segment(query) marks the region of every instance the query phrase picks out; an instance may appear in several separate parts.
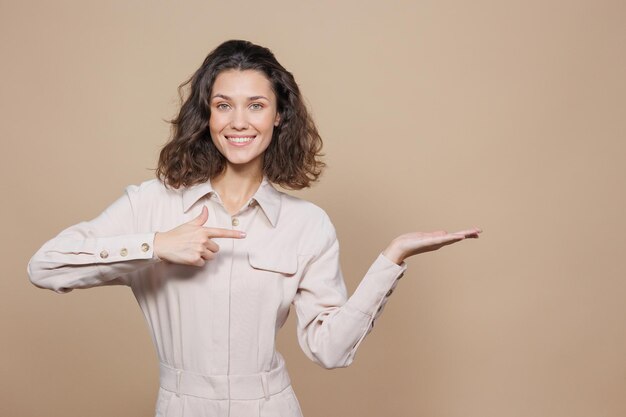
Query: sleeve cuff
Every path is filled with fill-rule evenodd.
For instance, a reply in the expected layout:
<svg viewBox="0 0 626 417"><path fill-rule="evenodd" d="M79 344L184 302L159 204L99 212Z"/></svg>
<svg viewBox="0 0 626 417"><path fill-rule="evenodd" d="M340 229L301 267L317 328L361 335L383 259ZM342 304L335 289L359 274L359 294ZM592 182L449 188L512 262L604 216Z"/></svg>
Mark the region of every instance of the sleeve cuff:
<svg viewBox="0 0 626 417"><path fill-rule="evenodd" d="M148 259L160 260L154 253L153 245L155 233L151 233L117 236L113 237L99 238L94 255L96 258L96 263L111 263L129 260Z"/></svg>

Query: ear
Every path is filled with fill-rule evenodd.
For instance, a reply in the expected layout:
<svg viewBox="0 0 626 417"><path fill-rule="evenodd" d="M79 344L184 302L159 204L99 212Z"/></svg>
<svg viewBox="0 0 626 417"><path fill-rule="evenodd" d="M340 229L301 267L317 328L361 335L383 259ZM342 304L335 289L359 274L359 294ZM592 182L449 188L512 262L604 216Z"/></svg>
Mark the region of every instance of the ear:
<svg viewBox="0 0 626 417"><path fill-rule="evenodd" d="M274 124L274 126L278 126L280 122L280 114L277 113Z"/></svg>

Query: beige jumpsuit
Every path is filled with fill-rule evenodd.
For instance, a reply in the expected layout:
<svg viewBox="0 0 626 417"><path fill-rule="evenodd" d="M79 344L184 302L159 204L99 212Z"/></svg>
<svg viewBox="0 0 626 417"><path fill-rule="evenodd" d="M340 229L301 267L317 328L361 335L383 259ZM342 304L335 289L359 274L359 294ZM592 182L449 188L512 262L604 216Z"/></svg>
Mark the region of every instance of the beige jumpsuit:
<svg viewBox="0 0 626 417"><path fill-rule="evenodd" d="M339 262L339 247L334 227L325 211L312 203L279 191L265 178L254 195L234 216L228 213L209 181L189 188L168 189L157 179L126 187L126 192L95 219L71 226L43 245L29 261L28 272L33 285L60 293L103 285L126 285L131 288L145 317L160 361L160 385L156 406L156 416L167 417L298 417L302 415L281 355L275 349L275 335L287 318L292 303L296 312L298 341L306 356L324 368L346 367L353 361L358 346L371 329L391 293L406 270L406 263L398 265L379 253L352 296L348 298ZM242 230L248 232L244 239L213 238L220 248L216 257L201 267L179 265L160 260L152 251L155 232L169 230L198 216L204 204L208 207L209 216L205 226Z"/></svg>

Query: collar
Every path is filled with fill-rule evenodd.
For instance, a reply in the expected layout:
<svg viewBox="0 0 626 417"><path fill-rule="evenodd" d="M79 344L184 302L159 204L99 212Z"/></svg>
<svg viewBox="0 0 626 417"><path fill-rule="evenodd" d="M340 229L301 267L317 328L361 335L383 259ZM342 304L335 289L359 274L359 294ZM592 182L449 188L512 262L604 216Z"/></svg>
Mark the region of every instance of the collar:
<svg viewBox="0 0 626 417"><path fill-rule="evenodd" d="M251 199L257 201L265 215L274 228L278 220L281 204L281 195L280 191L276 190L270 181L268 180L266 175L264 175L261 184ZM182 189L182 202L184 212L188 211L199 199L210 193L217 193L213 188L209 179L205 182Z"/></svg>

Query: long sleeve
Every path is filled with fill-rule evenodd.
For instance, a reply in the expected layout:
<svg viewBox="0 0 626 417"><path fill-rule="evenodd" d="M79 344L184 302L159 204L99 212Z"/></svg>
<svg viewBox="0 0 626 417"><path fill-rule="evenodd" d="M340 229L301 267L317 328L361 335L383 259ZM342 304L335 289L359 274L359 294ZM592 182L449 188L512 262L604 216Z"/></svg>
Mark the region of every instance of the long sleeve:
<svg viewBox="0 0 626 417"><path fill-rule="evenodd" d="M374 261L351 297L347 298L347 292L339 261L339 244L334 226L325 212L320 230L321 249L306 267L293 302L297 316L297 334L299 343L306 356L324 368L348 367L353 361L358 347L367 334L372 330L374 321L378 318L390 296L407 267L405 261L398 265L380 253Z"/></svg>
<svg viewBox="0 0 626 417"><path fill-rule="evenodd" d="M139 202L139 187L132 185L127 187L124 194L93 220L78 223L62 231L55 237L46 242L33 256L28 263L27 271L31 282L37 287L50 289L58 293L67 293L76 288L87 288L104 285L126 284L125 275L131 272L159 261L153 252L154 232L137 233L135 227Z"/></svg>

